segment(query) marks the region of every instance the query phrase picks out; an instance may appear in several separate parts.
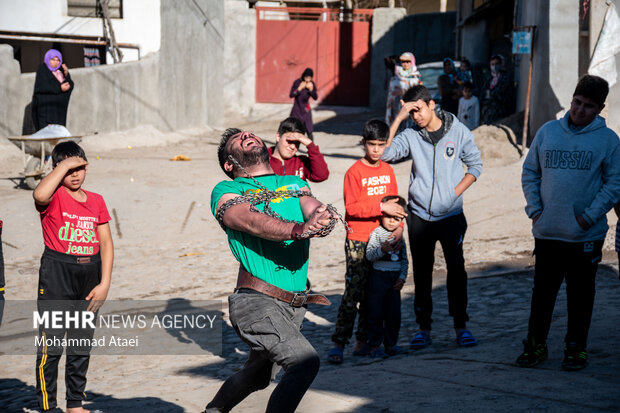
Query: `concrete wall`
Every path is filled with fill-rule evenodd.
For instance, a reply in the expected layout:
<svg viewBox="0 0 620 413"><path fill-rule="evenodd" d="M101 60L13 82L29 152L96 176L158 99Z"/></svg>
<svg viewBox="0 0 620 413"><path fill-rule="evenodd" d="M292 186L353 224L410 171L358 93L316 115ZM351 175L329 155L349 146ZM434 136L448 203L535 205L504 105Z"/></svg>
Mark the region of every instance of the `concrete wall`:
<svg viewBox="0 0 620 413"><path fill-rule="evenodd" d="M176 129L198 124L206 124L217 125L222 116L223 65L224 37L224 3L220 0L197 0L176 2L162 1L162 30L161 49L159 55L159 82L161 106L171 127Z"/></svg>
<svg viewBox="0 0 620 413"><path fill-rule="evenodd" d="M227 0L225 4L225 17L226 21L225 34L224 66L223 81L223 98L226 113L232 116L248 114L255 103L256 65L256 10L248 7L247 0Z"/></svg>
<svg viewBox="0 0 620 413"><path fill-rule="evenodd" d="M406 51L410 51L414 53L418 65L425 63L441 61L446 57L454 57L455 45L455 34L456 12L447 12L445 13L437 13L409 15L398 21L393 28L395 32L392 54L399 54Z"/></svg>
<svg viewBox="0 0 620 413"><path fill-rule="evenodd" d="M19 63L13 59L13 47L4 44L0 44L0 136L20 135L22 127L24 109L31 99L32 91L34 84L34 75L20 75Z"/></svg>
<svg viewBox="0 0 620 413"><path fill-rule="evenodd" d="M578 9L574 4L560 0L551 0L549 10L549 83L562 108L559 112L554 113L554 118L562 116L570 104L575 85L578 78L578 65L579 57L578 52L579 32L579 14Z"/></svg>
<svg viewBox="0 0 620 413"><path fill-rule="evenodd" d="M90 36L102 36L102 23L100 18L94 18L72 17L67 15L67 0L29 0L9 1L0 1L0 30ZM142 55L158 51L160 46L160 0L123 0L123 19L111 19L117 42L126 43L133 43L140 46ZM138 56L137 51L130 49L122 49L124 56L123 61L137 60ZM113 62L112 57L108 54L108 61Z"/></svg>
<svg viewBox="0 0 620 413"><path fill-rule="evenodd" d="M224 51L224 3L218 0L197 0L193 2L161 2L161 47L159 52L154 53L140 61L71 70L71 74L76 86L69 105L67 128L75 134L121 130L145 124L151 124L163 130L171 130L206 124L219 126L223 115L222 94L224 69L222 63ZM12 57L12 47L0 44L0 136L20 135L31 131L22 131L25 110L32 97L35 74L20 74L18 64Z"/></svg>
<svg viewBox="0 0 620 413"><path fill-rule="evenodd" d="M371 39L372 45L371 68L370 95L370 106L374 108L385 108L387 96L387 92L385 88L385 71L384 58L393 53L393 48L396 34L393 28L399 20L403 19L406 15L406 10L403 8L376 8L373 15Z"/></svg>
<svg viewBox="0 0 620 413"><path fill-rule="evenodd" d="M521 12L521 25L536 25L537 29L534 47L534 58L531 95L531 103L529 129L531 140L539 128L546 122L560 117L569 109L573 91L579 79L578 62L579 13L577 7L560 0L539 0L530 2L523 2L523 8ZM620 83L612 86L607 102L606 114L608 126L620 134ZM519 78L517 96L517 110L524 110L529 60L529 55L524 55L519 66L518 74ZM592 54L602 23L603 13L597 10L591 28L591 52ZM620 69L620 55L616 55L616 62ZM620 9L620 0L614 0L616 7Z"/></svg>
<svg viewBox="0 0 620 413"><path fill-rule="evenodd" d="M534 53L530 105L529 132L531 140L539 128L546 122L553 119L566 108L570 101L570 97L566 100L566 91L573 89L576 81L578 66L578 8L563 6L555 0L538 0L522 3L520 26L533 25L537 26L533 49ZM522 55L518 71L517 110L524 110L527 85L529 62L529 55ZM568 13L568 19L562 19L561 13ZM558 34L550 35L550 30L557 30ZM561 38L562 35L568 37L564 42ZM575 18L569 17L575 13Z"/></svg>
<svg viewBox="0 0 620 413"><path fill-rule="evenodd" d="M461 55L467 57L470 62L487 62L490 58L488 45L488 41L481 42L474 39L488 39L488 26L486 21L482 20L478 20L469 25L462 27L461 38L464 40L461 44Z"/></svg>

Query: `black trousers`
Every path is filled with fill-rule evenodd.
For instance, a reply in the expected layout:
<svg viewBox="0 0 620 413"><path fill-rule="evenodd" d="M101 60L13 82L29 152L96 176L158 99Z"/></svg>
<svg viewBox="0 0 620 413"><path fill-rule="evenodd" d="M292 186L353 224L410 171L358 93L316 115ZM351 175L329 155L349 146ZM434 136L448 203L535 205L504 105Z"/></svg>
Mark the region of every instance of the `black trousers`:
<svg viewBox="0 0 620 413"><path fill-rule="evenodd" d="M412 255L412 263L415 288L415 294L414 305L417 322L421 330L430 330L432 321L432 276L434 261L434 253L437 240L441 244L446 261L447 271L447 288L449 308L449 313L453 318L454 328L465 328L466 323L469 319L466 309L467 305L467 274L465 270L463 251L463 242L467 227L467 223L463 213L437 221L427 221L420 218L410 210L407 219L409 235L409 243Z"/></svg>
<svg viewBox="0 0 620 413"><path fill-rule="evenodd" d="M591 320L595 294L595 280L598 264L601 260L603 241L574 243L536 238L534 251L536 258L534 282L529 323L529 336L539 343L546 342L557 295L564 278L566 282L567 306L568 314L568 327L564 342L574 342L585 347Z"/></svg>
<svg viewBox="0 0 620 413"><path fill-rule="evenodd" d="M40 314L46 311L85 311L88 305L84 299L101 280L101 263L99 254L87 258L72 256L46 248L41 259L37 308ZM48 328L41 326L39 339L44 341L37 349L37 359L35 368L37 397L40 409L45 410L55 409L57 402L56 397L58 368L58 364L63 351L63 346L58 344L66 335L66 339L92 339L95 330L87 329ZM67 408L80 407L85 397L86 375L88 369L90 345L67 347L65 374Z"/></svg>
<svg viewBox="0 0 620 413"><path fill-rule="evenodd" d="M400 291L393 288L400 275L400 271L382 271L371 269L370 273L368 291L368 309L369 337L368 342L371 347L378 347L383 343L386 347L391 348L397 344L401 321L401 302Z"/></svg>

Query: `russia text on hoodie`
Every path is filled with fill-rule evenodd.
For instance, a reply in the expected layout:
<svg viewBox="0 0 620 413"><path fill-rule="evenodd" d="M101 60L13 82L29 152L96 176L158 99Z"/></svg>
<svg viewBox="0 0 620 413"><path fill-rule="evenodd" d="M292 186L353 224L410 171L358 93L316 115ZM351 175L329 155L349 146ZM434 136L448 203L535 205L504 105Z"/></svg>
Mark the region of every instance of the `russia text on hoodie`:
<svg viewBox="0 0 620 413"><path fill-rule="evenodd" d="M532 231L536 238L575 242L603 240L608 229L606 214L620 198L620 142L618 136L611 129L607 128L604 118L598 116L588 125L578 128L569 124L569 112L561 119L548 122L540 128L533 141L523 166L522 177L522 187L527 203L525 210L529 218L540 216L534 225ZM592 226L587 230L582 229L576 220L580 215Z"/></svg>

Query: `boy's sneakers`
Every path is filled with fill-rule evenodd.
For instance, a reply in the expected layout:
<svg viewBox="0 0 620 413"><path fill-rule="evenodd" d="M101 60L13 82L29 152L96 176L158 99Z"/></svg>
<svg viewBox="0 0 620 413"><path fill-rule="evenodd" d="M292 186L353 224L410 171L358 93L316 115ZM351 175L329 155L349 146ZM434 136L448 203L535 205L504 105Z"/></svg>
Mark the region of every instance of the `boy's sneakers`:
<svg viewBox="0 0 620 413"><path fill-rule="evenodd" d="M546 343L535 343L533 339L529 338L523 341L524 346L524 350L522 354L516 359L516 364L521 367L533 367L539 364L544 361L548 358L548 349Z"/></svg>
<svg viewBox="0 0 620 413"><path fill-rule="evenodd" d="M564 355L565 354L562 364L562 369L568 371L575 371L583 369L587 364L587 353L585 347L573 342L565 343Z"/></svg>

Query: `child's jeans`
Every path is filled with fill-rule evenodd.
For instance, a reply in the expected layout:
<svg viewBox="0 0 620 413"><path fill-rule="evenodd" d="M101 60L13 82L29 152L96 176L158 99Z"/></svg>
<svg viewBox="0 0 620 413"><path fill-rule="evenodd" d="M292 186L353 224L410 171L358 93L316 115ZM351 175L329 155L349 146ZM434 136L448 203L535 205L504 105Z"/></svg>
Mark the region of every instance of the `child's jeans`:
<svg viewBox="0 0 620 413"><path fill-rule="evenodd" d="M383 343L387 348L391 348L397 344L401 320L401 302L400 291L393 288L400 275L400 271L380 271L373 268L370 272L368 291L368 300L369 314L368 327L369 337L368 342L371 347L378 347Z"/></svg>

